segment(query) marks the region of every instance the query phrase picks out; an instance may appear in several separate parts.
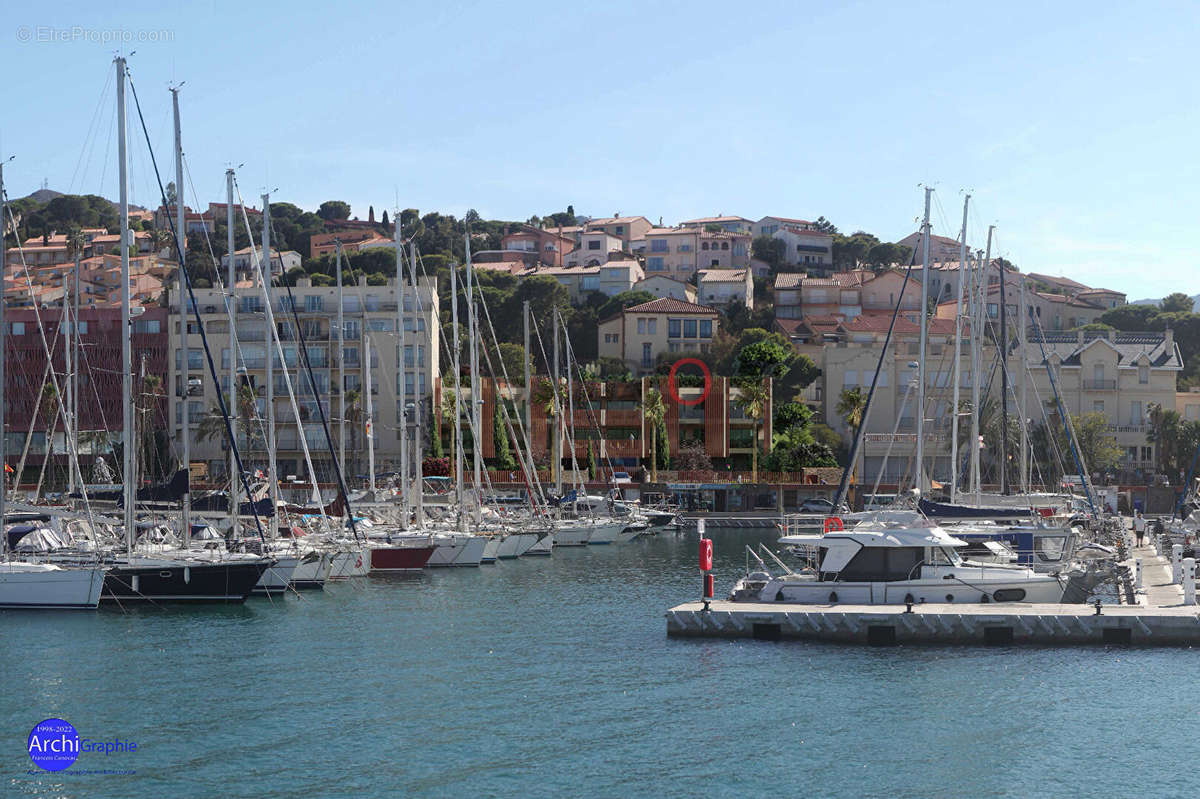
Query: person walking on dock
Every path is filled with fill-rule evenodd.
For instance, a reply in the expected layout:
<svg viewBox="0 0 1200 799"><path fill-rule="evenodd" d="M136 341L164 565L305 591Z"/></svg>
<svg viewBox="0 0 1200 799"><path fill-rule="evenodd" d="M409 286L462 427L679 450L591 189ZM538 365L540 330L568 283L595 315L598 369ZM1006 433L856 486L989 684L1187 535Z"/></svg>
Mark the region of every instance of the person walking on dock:
<svg viewBox="0 0 1200 799"><path fill-rule="evenodd" d="M1139 509L1136 514L1133 520L1133 529L1135 533L1136 540L1136 544L1139 548L1144 545L1144 539L1146 531L1146 521Z"/></svg>

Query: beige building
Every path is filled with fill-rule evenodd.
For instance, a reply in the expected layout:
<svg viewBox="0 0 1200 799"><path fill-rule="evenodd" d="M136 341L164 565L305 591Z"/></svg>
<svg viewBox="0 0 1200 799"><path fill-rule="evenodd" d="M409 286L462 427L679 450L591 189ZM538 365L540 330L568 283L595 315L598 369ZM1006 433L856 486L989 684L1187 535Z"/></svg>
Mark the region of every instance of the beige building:
<svg viewBox="0 0 1200 799"><path fill-rule="evenodd" d="M633 286L635 290L645 291L659 298L668 297L694 303L697 299L697 293L696 286L661 275L654 275L643 279Z"/></svg>
<svg viewBox="0 0 1200 799"><path fill-rule="evenodd" d="M754 221L738 216L721 215L717 216L701 218L684 221L678 226L682 227L708 229L718 229L723 232L751 234L754 226Z"/></svg>
<svg viewBox="0 0 1200 799"><path fill-rule="evenodd" d="M700 302L713 307L720 307L732 304L741 304L750 309L754 308L754 290L753 279L750 269L702 269L697 272L697 294Z"/></svg>
<svg viewBox="0 0 1200 799"><path fill-rule="evenodd" d="M610 260L623 260L622 252L623 242L618 238L603 231L591 231L580 235L577 248L566 255L565 262L568 267L583 266L597 266L605 263Z"/></svg>
<svg viewBox="0 0 1200 799"><path fill-rule="evenodd" d="M240 420L239 441L248 468L265 468L266 358L273 358L276 426L276 455L279 474L306 477L300 435L306 438L320 480L332 481L331 461L321 422L321 412L329 420L336 443L341 399L345 392L359 391L361 407L347 410L347 421L353 414L365 424L347 424L346 449L352 475L365 469L365 425L368 340L376 466L379 472L396 469L399 461L399 399L425 402L426 421L439 374L439 327L434 318L438 300L433 280L421 282L416 300L411 286L406 289L403 315L399 312L394 280L383 286L367 286L365 278L343 290L344 339L341 353L337 345L337 288L314 286L304 278L293 289L296 317L285 290L272 289L272 305L283 353L282 362L268 333L262 288L247 281L236 287L238 366L240 381L254 390L256 421ZM189 353L184 370L177 299L173 289L168 322L171 374L175 390L169 392L168 416L177 451L181 429L183 397L189 404L192 462L207 462L210 475L226 475L228 454L222 434L201 441L197 434L217 404L216 389L209 375L196 323L189 321ZM197 304L220 377L221 388L228 394L231 353L229 321L221 289L195 289ZM301 332L316 383L315 391L299 356ZM297 424L282 372L287 368L301 417ZM400 353L396 329L402 315L405 329L405 350ZM339 364L345 376L339 386Z"/></svg>
<svg viewBox="0 0 1200 799"><path fill-rule="evenodd" d="M584 225L584 232L601 231L620 240L622 244L621 249L630 253L630 246L633 241L642 238L654 226L644 216L633 216L623 217L615 214L613 217L592 219Z"/></svg>
<svg viewBox="0 0 1200 799"><path fill-rule="evenodd" d="M653 373L658 355L666 353L707 352L719 327L719 313L712 308L676 299L663 298L631 307L601 322L598 327L598 353L600 357L618 358L626 362L636 375Z"/></svg>
<svg viewBox="0 0 1200 799"><path fill-rule="evenodd" d="M595 266L554 268L544 267L523 272L518 276L522 278L543 275L554 277L567 288L572 302L580 302L593 292L599 292L611 297L630 290L645 276L642 268L638 262L631 260L613 260Z"/></svg>
<svg viewBox="0 0 1200 799"><path fill-rule="evenodd" d="M647 275L662 274L677 280L687 281L700 269L748 269L750 265L750 234L722 232L709 232L701 228L682 228L654 228L648 231L642 240L632 242L632 253L644 258Z"/></svg>

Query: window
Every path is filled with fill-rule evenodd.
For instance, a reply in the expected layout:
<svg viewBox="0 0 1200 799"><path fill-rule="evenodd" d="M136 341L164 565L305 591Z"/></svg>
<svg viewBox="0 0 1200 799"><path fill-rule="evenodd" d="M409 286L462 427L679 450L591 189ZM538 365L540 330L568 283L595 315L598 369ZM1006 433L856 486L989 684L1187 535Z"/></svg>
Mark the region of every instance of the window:
<svg viewBox="0 0 1200 799"><path fill-rule="evenodd" d="M359 297L356 295L344 295L342 299L343 311L345 313L359 313L361 310L361 305Z"/></svg>
<svg viewBox="0 0 1200 799"><path fill-rule="evenodd" d="M599 277L594 275L584 276L581 281L581 288L584 290L597 290L599 287Z"/></svg>
<svg viewBox="0 0 1200 799"><path fill-rule="evenodd" d="M373 332L394 332L394 320L387 318L375 318L366 320L366 330Z"/></svg>
<svg viewBox="0 0 1200 799"><path fill-rule="evenodd" d="M356 367L360 365L359 351L358 347L345 347L343 350L343 361L345 366L350 367Z"/></svg>
<svg viewBox="0 0 1200 799"><path fill-rule="evenodd" d="M25 322L13 322L11 325L11 335L25 335Z"/></svg>
<svg viewBox="0 0 1200 799"><path fill-rule="evenodd" d="M697 338L697 320L691 319L683 320L683 338Z"/></svg>
<svg viewBox="0 0 1200 799"><path fill-rule="evenodd" d="M660 256L653 256L648 258L647 259L647 271L664 271L664 259Z"/></svg>
<svg viewBox="0 0 1200 799"><path fill-rule="evenodd" d="M655 318L648 318L647 321L647 333L650 335L656 335L656 331L657 321Z"/></svg>
<svg viewBox="0 0 1200 799"><path fill-rule="evenodd" d="M998 317L999 309L998 304L994 303L987 303L987 313L990 318L994 318Z"/></svg>
<svg viewBox="0 0 1200 799"><path fill-rule="evenodd" d="M1144 385L1149 383L1149 367L1146 365L1140 365L1138 368L1138 383Z"/></svg>
<svg viewBox="0 0 1200 799"><path fill-rule="evenodd" d="M640 335L645 335L647 331L647 322L646 318L637 318L637 333Z"/></svg>
<svg viewBox="0 0 1200 799"><path fill-rule="evenodd" d="M1105 405L1104 401L1100 400L1093 401L1093 412L1104 413L1105 409Z"/></svg>
<svg viewBox="0 0 1200 799"><path fill-rule="evenodd" d="M729 249L729 243L727 242L722 242L721 245L721 250L726 251L730 250Z"/></svg>
<svg viewBox="0 0 1200 799"><path fill-rule="evenodd" d="M305 310L310 312L317 311L321 311L323 308L323 298L318 295L309 295L305 297Z"/></svg>
<svg viewBox="0 0 1200 799"><path fill-rule="evenodd" d="M699 334L701 338L712 338L712 320L701 320L699 323Z"/></svg>
<svg viewBox="0 0 1200 799"><path fill-rule="evenodd" d="M892 581L909 579L917 568L924 560L924 547L868 547L860 550L840 572L840 579L848 581Z"/></svg>
<svg viewBox="0 0 1200 799"><path fill-rule="evenodd" d="M588 242L588 250L600 250L601 246L601 242L598 240L592 240Z"/></svg>
<svg viewBox="0 0 1200 799"><path fill-rule="evenodd" d="M668 322L668 334L669 338L677 338L681 337L681 320L677 319L670 319Z"/></svg>
<svg viewBox="0 0 1200 799"><path fill-rule="evenodd" d="M160 333L160 320L135 320L134 325L134 332L144 334L156 334Z"/></svg>
<svg viewBox="0 0 1200 799"><path fill-rule="evenodd" d="M344 320L345 328L343 335L345 339L356 339L360 337L361 329L360 324L358 320Z"/></svg>
<svg viewBox="0 0 1200 799"><path fill-rule="evenodd" d="M280 297L279 302L279 309L283 312L291 312L295 308L294 297L285 295Z"/></svg>
<svg viewBox="0 0 1200 799"><path fill-rule="evenodd" d="M414 321L411 317L404 320L404 328L406 332L414 332ZM424 318L418 318L416 321L416 326L415 330L418 332L425 332L426 327Z"/></svg>
<svg viewBox="0 0 1200 799"><path fill-rule="evenodd" d="M1130 425L1141 425L1145 421L1142 408L1142 402L1134 400L1130 404Z"/></svg>
<svg viewBox="0 0 1200 799"><path fill-rule="evenodd" d="M623 235L624 231L623 225L616 225L614 231L615 235L619 236Z"/></svg>
<svg viewBox="0 0 1200 799"><path fill-rule="evenodd" d="M654 253L664 253L669 251L668 243L666 239L652 239L651 244L650 251Z"/></svg>
<svg viewBox="0 0 1200 799"><path fill-rule="evenodd" d="M856 370L848 370L843 373L843 388L850 388L858 386L858 378Z"/></svg>
<svg viewBox="0 0 1200 799"><path fill-rule="evenodd" d="M1104 364L1095 364L1093 371L1093 378L1097 388L1105 381L1105 368Z"/></svg>
<svg viewBox="0 0 1200 799"><path fill-rule="evenodd" d="M1141 448L1142 456L1142 461L1147 462L1151 462L1153 458L1152 446L1144 446Z"/></svg>
<svg viewBox="0 0 1200 799"><path fill-rule="evenodd" d="M240 307L240 311L245 312L263 312L263 306L261 297L253 296L245 296L241 298Z"/></svg>
<svg viewBox="0 0 1200 799"><path fill-rule="evenodd" d="M701 243L701 250L705 251L709 250L709 243L706 241Z"/></svg>
<svg viewBox="0 0 1200 799"><path fill-rule="evenodd" d="M653 365L652 356L652 348L650 343L644 343L642 349L642 368L648 368Z"/></svg>

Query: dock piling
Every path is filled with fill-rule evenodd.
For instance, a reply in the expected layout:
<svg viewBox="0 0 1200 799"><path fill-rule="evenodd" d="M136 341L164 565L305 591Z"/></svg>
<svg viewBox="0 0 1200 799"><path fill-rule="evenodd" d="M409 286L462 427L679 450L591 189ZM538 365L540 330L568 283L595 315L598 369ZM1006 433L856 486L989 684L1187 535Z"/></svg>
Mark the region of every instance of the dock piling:
<svg viewBox="0 0 1200 799"><path fill-rule="evenodd" d="M1171 548L1171 571L1173 584L1180 584L1182 579L1182 558L1183 546L1179 544L1174 544Z"/></svg>
<svg viewBox="0 0 1200 799"><path fill-rule="evenodd" d="M1192 606L1196 604L1196 558L1184 558L1182 568L1184 603L1185 605Z"/></svg>
<svg viewBox="0 0 1200 799"><path fill-rule="evenodd" d="M1133 568L1135 589L1140 591L1143 587L1143 567L1141 558L1135 558L1134 561L1134 570Z"/></svg>

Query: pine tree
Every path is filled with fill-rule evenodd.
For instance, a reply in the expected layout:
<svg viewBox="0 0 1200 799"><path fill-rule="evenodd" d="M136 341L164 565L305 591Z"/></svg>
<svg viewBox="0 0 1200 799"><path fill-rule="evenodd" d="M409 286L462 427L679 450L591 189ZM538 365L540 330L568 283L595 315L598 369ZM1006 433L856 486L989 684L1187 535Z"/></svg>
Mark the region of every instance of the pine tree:
<svg viewBox="0 0 1200 799"><path fill-rule="evenodd" d="M515 469L515 462L510 447L506 430L503 421L499 403L496 403L494 411L494 448L495 454L496 468L502 471L510 471Z"/></svg>
<svg viewBox="0 0 1200 799"><path fill-rule="evenodd" d="M598 478L599 470L595 450L594 450L592 441L589 440L588 445L588 466L590 479L595 480Z"/></svg>
<svg viewBox="0 0 1200 799"><path fill-rule="evenodd" d="M384 229L386 230L390 229L389 215L386 209L382 213L381 223Z"/></svg>

